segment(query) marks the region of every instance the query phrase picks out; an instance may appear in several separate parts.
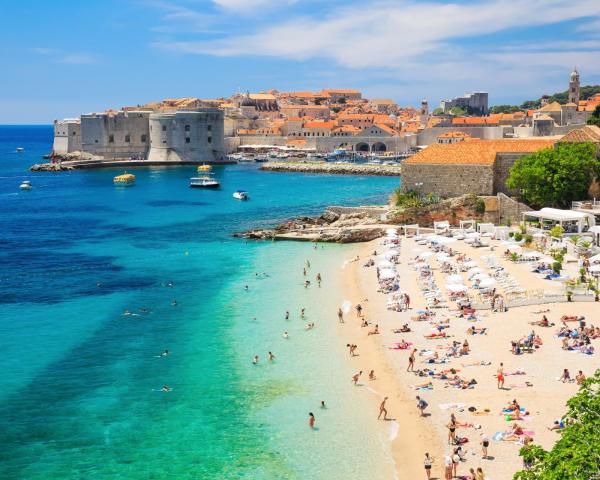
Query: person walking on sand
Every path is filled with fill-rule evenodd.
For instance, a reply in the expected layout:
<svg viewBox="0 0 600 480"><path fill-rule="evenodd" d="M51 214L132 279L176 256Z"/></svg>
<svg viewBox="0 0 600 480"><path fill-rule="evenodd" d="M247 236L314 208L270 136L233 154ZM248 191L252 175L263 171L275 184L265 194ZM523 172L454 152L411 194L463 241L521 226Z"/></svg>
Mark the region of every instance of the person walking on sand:
<svg viewBox="0 0 600 480"><path fill-rule="evenodd" d="M357 304L355 308L357 313L357 316L359 319L362 315L362 306L359 304Z"/></svg>
<svg viewBox="0 0 600 480"><path fill-rule="evenodd" d="M355 386L357 386L357 383L359 379L363 372L362 371L358 371L360 372L354 374L352 378L352 380Z"/></svg>
<svg viewBox="0 0 600 480"><path fill-rule="evenodd" d="M488 455L489 439L485 433L482 433L481 436L482 455L482 459L488 459Z"/></svg>
<svg viewBox="0 0 600 480"><path fill-rule="evenodd" d="M410 309L410 298L408 294L405 294L404 297L404 301L407 310Z"/></svg>
<svg viewBox="0 0 600 480"><path fill-rule="evenodd" d="M497 388L499 389L503 389L505 380L503 370L503 363L500 363L500 364L497 370Z"/></svg>
<svg viewBox="0 0 600 480"><path fill-rule="evenodd" d="M434 460L431 456L430 458L428 451L425 455L424 462L424 466L426 474L428 480L431 478L431 470Z"/></svg>
<svg viewBox="0 0 600 480"><path fill-rule="evenodd" d="M387 415L386 402L388 398L389 397L384 397L383 401L381 402L380 407L378 418L378 421L383 413L384 416L383 420L387 420Z"/></svg>
<svg viewBox="0 0 600 480"><path fill-rule="evenodd" d="M316 277L316 281L317 281L319 287L321 286L321 282L322 278L320 273L318 273Z"/></svg>
<svg viewBox="0 0 600 480"><path fill-rule="evenodd" d="M416 355L417 349L413 349L413 350L410 355L408 361L407 372L410 371L414 371L415 353Z"/></svg>
<svg viewBox="0 0 600 480"><path fill-rule="evenodd" d="M426 416L424 412L428 405L428 404L423 398L422 400L420 396L416 396L417 404L417 408L418 408L420 412L420 416L422 417Z"/></svg>
<svg viewBox="0 0 600 480"><path fill-rule="evenodd" d="M313 429L314 429L315 423L315 417L313 413L311 412L309 412L309 416L308 423L310 428Z"/></svg>
<svg viewBox="0 0 600 480"><path fill-rule="evenodd" d="M340 308L338 308L338 313L337 311L339 323L344 323L343 314L343 310Z"/></svg>
<svg viewBox="0 0 600 480"><path fill-rule="evenodd" d="M457 423L454 414L451 414L450 422L447 424L448 432L448 443L450 444L454 444L456 440L456 433Z"/></svg>

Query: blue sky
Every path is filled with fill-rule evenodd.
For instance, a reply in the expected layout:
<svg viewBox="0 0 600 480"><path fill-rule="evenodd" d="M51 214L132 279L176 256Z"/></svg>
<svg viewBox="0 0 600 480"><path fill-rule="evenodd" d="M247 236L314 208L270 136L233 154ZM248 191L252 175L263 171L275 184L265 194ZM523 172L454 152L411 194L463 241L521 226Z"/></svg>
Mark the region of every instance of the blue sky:
<svg viewBox="0 0 600 480"><path fill-rule="evenodd" d="M0 49L3 65L0 81L0 123L49 123L54 119L166 98L189 96L208 98L227 96L239 90L314 90L337 87L361 89L367 97L390 97L403 105L416 105L424 97L434 106L446 98L477 90L489 91L491 104L512 103L566 89L569 72L577 64L583 84L600 84L600 0L426 0L345 0L25 0L0 2Z"/></svg>

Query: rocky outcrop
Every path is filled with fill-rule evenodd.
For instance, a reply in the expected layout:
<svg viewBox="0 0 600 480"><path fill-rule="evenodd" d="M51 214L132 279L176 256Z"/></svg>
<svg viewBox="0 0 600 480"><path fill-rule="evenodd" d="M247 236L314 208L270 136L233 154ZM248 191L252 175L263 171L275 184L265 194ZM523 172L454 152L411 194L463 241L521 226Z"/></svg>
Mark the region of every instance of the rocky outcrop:
<svg viewBox="0 0 600 480"><path fill-rule="evenodd" d="M415 207L398 207L389 213L390 223L401 224L418 224L422 226L432 226L435 221L447 221L452 225L458 225L461 220L473 219L481 221L485 212L481 210L481 200L476 196L470 194L439 201L441 202Z"/></svg>
<svg viewBox="0 0 600 480"><path fill-rule="evenodd" d="M35 164L30 167L30 171L35 172L53 172L73 170L74 168L71 166L63 165L59 162L60 163L51 163Z"/></svg>
<svg viewBox="0 0 600 480"><path fill-rule="evenodd" d="M344 163L312 162L268 162L261 165L261 170L282 172L336 174L361 175L390 176L400 176L401 168L399 165L372 165L366 164Z"/></svg>

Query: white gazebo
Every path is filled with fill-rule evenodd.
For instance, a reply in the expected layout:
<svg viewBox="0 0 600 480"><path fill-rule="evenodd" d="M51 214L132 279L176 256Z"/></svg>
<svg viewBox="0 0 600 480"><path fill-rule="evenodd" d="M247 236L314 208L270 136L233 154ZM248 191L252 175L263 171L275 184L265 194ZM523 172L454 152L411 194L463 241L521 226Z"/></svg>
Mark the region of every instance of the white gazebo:
<svg viewBox="0 0 600 480"><path fill-rule="evenodd" d="M530 219L537 219L540 223L542 229L545 223L553 225L560 225L564 229L566 233L583 233L595 225L595 218L593 214L570 210L563 210L551 208L543 208L538 211L531 211L523 212L523 219L525 223Z"/></svg>
<svg viewBox="0 0 600 480"><path fill-rule="evenodd" d="M418 234L419 236L420 230L419 224L411 224L409 225L401 225L400 229L401 228L403 229L403 233L406 238L409 234L409 230L415 231L417 236Z"/></svg>

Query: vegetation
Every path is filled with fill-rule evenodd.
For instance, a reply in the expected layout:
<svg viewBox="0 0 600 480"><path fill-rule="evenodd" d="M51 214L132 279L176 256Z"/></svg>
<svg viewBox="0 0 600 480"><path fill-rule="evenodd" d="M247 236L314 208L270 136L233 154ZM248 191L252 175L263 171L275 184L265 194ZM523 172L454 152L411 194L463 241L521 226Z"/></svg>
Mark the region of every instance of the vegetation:
<svg viewBox="0 0 600 480"><path fill-rule="evenodd" d="M478 197L475 200L475 210L478 214L482 215L486 212L485 202L482 198Z"/></svg>
<svg viewBox="0 0 600 480"><path fill-rule="evenodd" d="M523 111L540 108L541 104L541 98L536 100L528 100L519 105L498 105L490 107L490 113L513 113L517 111ZM580 100L586 100L593 95L600 92L600 85L588 85L580 88ZM563 104L568 102L568 90L556 93L550 96L548 100L550 103L555 101Z"/></svg>
<svg viewBox="0 0 600 480"><path fill-rule="evenodd" d="M566 417L566 427L559 433L560 438L551 450L547 451L536 445L529 445L521 448L520 453L525 463L531 466L526 470L515 473L514 480L587 480L600 478L600 423L600 369L594 375L584 381L578 393L567 402L568 411Z"/></svg>
<svg viewBox="0 0 600 480"><path fill-rule="evenodd" d="M507 183L510 188L520 189L523 200L530 205L536 208L546 206L562 208L569 207L572 201L586 198L589 187L595 178L600 175L600 162L596 157L596 146L592 143L565 143L557 143L554 148L545 149L523 157L517 160L511 169Z"/></svg>
<svg viewBox="0 0 600 480"><path fill-rule="evenodd" d="M395 192L395 205L398 207L407 208L411 208L420 207L437 203L440 201L440 198L435 195L431 193L424 195L418 194L420 193L412 189L404 193L399 187Z"/></svg>
<svg viewBox="0 0 600 480"><path fill-rule="evenodd" d="M516 242L521 242L519 241L523 240L523 234L520 232L516 232L513 237Z"/></svg>
<svg viewBox="0 0 600 480"><path fill-rule="evenodd" d="M533 236L530 234L525 234L523 237L526 245L529 245L533 243Z"/></svg>
<svg viewBox="0 0 600 480"><path fill-rule="evenodd" d="M436 116L437 115L441 115L443 114L443 110L439 107L432 111L432 115Z"/></svg>
<svg viewBox="0 0 600 480"><path fill-rule="evenodd" d="M600 105L597 105L594 111L591 116L587 121L587 124L591 125L595 125L600 127Z"/></svg>
<svg viewBox="0 0 600 480"><path fill-rule="evenodd" d="M551 237L556 238L561 238L564 233L564 229L560 225L556 225L550 229L549 233Z"/></svg>

